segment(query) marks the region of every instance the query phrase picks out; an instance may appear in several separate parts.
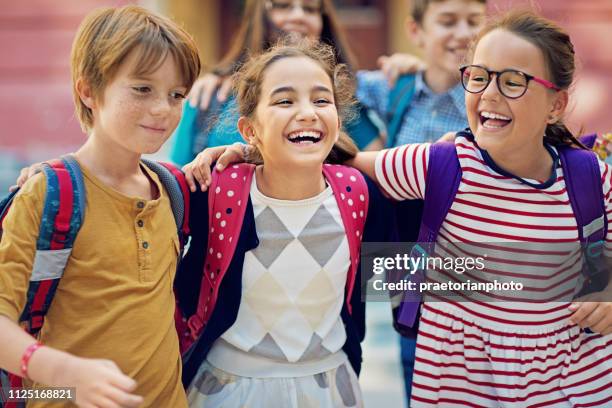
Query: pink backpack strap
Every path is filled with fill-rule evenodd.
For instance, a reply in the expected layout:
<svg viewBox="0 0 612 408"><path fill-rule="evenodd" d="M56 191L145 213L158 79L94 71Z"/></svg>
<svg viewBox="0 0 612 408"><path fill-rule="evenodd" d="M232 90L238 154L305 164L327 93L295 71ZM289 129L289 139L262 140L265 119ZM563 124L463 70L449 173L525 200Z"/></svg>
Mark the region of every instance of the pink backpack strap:
<svg viewBox="0 0 612 408"><path fill-rule="evenodd" d="M368 209L369 199L367 184L362 174L357 170L350 167L339 165L329 165L324 165L323 172L334 193L340 212L346 232L349 246L351 262L347 277L346 290L346 303L349 313L353 313L350 301L354 287L357 270L359 264L360 250Z"/></svg>
<svg viewBox="0 0 612 408"><path fill-rule="evenodd" d="M253 174L255 169L254 165L245 163L232 166L220 173L214 170L208 196L209 224L208 244L197 309L195 315L189 318L188 325L192 340L197 339L213 312L217 299L219 286L230 264L238 242L247 206Z"/></svg>

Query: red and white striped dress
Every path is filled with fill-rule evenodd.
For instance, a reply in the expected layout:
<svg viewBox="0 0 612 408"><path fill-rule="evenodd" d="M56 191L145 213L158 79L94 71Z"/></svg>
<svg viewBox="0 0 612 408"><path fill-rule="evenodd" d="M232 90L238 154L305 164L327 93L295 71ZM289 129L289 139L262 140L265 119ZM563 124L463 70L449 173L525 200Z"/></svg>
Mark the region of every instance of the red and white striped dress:
<svg viewBox="0 0 612 408"><path fill-rule="evenodd" d="M449 300L445 302L427 302L423 304L417 346L411 407L431 406L506 407L595 407L612 406L612 335L589 334L569 322L568 302L528 303L518 301L498 302L460 302ZM531 186L495 171L472 140L459 136L455 142L462 171L462 178L456 198L441 228L438 241L470 243L569 243L578 241L577 227L566 190L561 165L556 170L556 179L553 183ZM376 173L378 181L387 193L397 199L423 198L425 191L429 144L414 144L383 151L376 158ZM576 289L580 282L580 258L573 252L560 262L570 278L568 285ZM608 219L612 210L611 186L612 172L608 165L601 163L602 181ZM506 261L515 269L523 267L533 275L546 274L546 267L522 257L518 260L509 256ZM606 238L606 251L612 250L612 231ZM558 290L568 287L559 284L550 286ZM499 270L504 270L502 259ZM540 182L528 180L531 185Z"/></svg>

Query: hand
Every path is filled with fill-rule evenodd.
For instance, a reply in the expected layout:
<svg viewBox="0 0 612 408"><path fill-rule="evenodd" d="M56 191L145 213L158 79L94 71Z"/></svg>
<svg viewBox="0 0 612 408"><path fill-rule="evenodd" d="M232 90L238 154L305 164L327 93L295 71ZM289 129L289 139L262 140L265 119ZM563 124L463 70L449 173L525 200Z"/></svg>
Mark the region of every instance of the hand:
<svg viewBox="0 0 612 408"><path fill-rule="evenodd" d="M41 171L43 166L43 162L39 162L33 164L28 167L22 168L18 177L16 181L16 184L9 187L9 191L11 192L17 189L22 187L26 181Z"/></svg>
<svg viewBox="0 0 612 408"><path fill-rule="evenodd" d="M456 136L456 132L447 132L447 133L437 140L436 143L439 142L450 142L454 141Z"/></svg>
<svg viewBox="0 0 612 408"><path fill-rule="evenodd" d="M137 408L143 403L143 398L132 393L136 387L136 382L128 376L124 375L115 363L108 360L90 359L71 356L66 359L64 364L57 371L57 381L49 385L61 387L75 387L76 404L80 407L91 408Z"/></svg>
<svg viewBox="0 0 612 408"><path fill-rule="evenodd" d="M226 100L230 92L232 85L232 81L231 77L221 77L211 73L207 73L195 82L188 96L189 103L193 108L199 105L199 109L203 110L207 110L214 92L219 88L217 92L217 100L222 103Z"/></svg>
<svg viewBox="0 0 612 408"><path fill-rule="evenodd" d="M394 87L397 78L403 74L415 73L415 72L426 69L426 65L422 60L415 56L408 54L396 53L391 56L382 56L378 58L377 63L387 80L390 87Z"/></svg>
<svg viewBox="0 0 612 408"><path fill-rule="evenodd" d="M612 294L610 289L598 292L587 295L575 300L567 309L574 312L570 318L570 322L578 325L583 328L588 328L594 332L604 335L608 335L612 333L612 301L610 301Z"/></svg>
<svg viewBox="0 0 612 408"><path fill-rule="evenodd" d="M244 162L249 148L247 145L238 142L231 145L221 146L206 149L199 153L193 161L185 165L182 169L185 174L186 180L191 192L196 192L196 180L200 185L201 191L206 191L211 182L211 167L213 162L217 161L216 167L217 171L221 171L229 165L233 163Z"/></svg>

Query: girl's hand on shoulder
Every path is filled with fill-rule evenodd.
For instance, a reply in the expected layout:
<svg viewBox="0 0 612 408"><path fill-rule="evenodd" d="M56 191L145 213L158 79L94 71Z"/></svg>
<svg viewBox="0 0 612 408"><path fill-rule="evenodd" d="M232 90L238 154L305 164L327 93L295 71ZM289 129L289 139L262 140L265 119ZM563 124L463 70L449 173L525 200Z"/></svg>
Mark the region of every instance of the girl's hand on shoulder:
<svg viewBox="0 0 612 408"><path fill-rule="evenodd" d="M578 325L583 328L588 328L594 332L604 335L612 334L612 292L609 288L604 291L590 294L575 300L569 307L570 311L574 312L570 318L570 322Z"/></svg>
<svg viewBox="0 0 612 408"><path fill-rule="evenodd" d="M41 171L43 166L43 162L39 162L33 164L28 167L22 168L18 177L14 185L9 187L9 193L17 189L22 187L26 181Z"/></svg>
<svg viewBox="0 0 612 408"><path fill-rule="evenodd" d="M231 77L222 77L212 73L207 73L197 80L194 84L188 96L189 104L193 107L197 107L202 110L207 110L210 105L211 100L214 96L215 91L219 88L216 95L218 102L224 102L227 98L232 86L232 81Z"/></svg>
<svg viewBox="0 0 612 408"><path fill-rule="evenodd" d="M413 55L401 53L396 53L390 56L382 56L377 59L377 64L382 71L388 82L390 87L393 87L398 77L404 74L411 74L426 68L426 64L419 58Z"/></svg>
<svg viewBox="0 0 612 408"><path fill-rule="evenodd" d="M76 387L76 404L80 407L108 407L135 408L140 406L144 401L142 397L132 393L135 389L137 384L134 380L122 373L118 366L110 360L90 359L70 356L58 372L57 382L53 386L70 387Z"/></svg>
<svg viewBox="0 0 612 408"><path fill-rule="evenodd" d="M454 142L456 135L457 132L452 132L452 131L446 133L435 142Z"/></svg>
<svg viewBox="0 0 612 408"><path fill-rule="evenodd" d="M250 148L246 145L238 142L231 145L221 146L206 149L199 153L193 161L185 165L182 169L185 174L186 180L191 192L196 192L198 183L202 192L207 190L212 180L211 171L212 164L216 161L216 166L217 171L221 171L231 164L234 163L244 162Z"/></svg>

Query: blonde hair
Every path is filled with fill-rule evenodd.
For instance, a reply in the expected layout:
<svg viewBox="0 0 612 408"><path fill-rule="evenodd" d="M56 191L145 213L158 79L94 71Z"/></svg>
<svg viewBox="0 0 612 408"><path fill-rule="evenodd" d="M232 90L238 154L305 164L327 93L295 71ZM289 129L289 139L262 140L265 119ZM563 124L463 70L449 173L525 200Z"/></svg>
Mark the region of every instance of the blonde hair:
<svg viewBox="0 0 612 408"><path fill-rule="evenodd" d="M311 59L321 66L329 77L332 83L335 105L342 123L350 121L354 115L353 107L355 103L354 94L354 80L345 64L337 64L333 48L325 44L302 40L298 44L288 45L281 42L264 53L250 59L234 76L234 83L239 115L253 119L261 94L261 87L266 69L273 63L286 58L299 57L305 57ZM339 164L356 156L358 149L355 144L347 134L341 131L338 140L334 145L325 162ZM251 154L247 161L257 163L263 163L262 157L258 151Z"/></svg>
<svg viewBox="0 0 612 408"><path fill-rule="evenodd" d="M191 36L184 30L169 19L155 14L141 7L131 5L117 8L100 8L90 13L81 23L72 46L71 59L71 68L73 92L76 113L82 128L86 133L93 125L93 115L91 109L84 104L77 91L77 82L82 79L91 89L94 98L100 98L106 86L113 78L122 62L134 49L139 48L140 55L135 74L140 75L151 73L158 69L168 54L172 55L178 65L184 86L190 89L200 72L200 62L196 46Z"/></svg>

